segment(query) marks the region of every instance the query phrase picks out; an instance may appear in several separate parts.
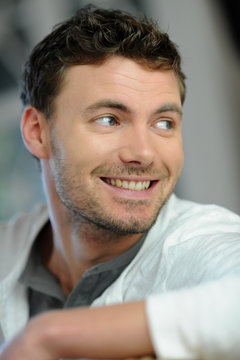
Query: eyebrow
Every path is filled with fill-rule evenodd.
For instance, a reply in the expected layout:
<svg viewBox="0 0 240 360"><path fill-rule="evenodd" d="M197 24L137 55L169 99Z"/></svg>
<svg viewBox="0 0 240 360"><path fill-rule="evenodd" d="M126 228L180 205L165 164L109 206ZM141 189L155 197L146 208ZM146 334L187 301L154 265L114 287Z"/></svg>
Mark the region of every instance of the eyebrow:
<svg viewBox="0 0 240 360"><path fill-rule="evenodd" d="M171 112L175 112L182 116L182 111L180 106L175 103L169 103L165 104L159 108L154 112L154 115L156 115L160 113L171 111Z"/></svg>
<svg viewBox="0 0 240 360"><path fill-rule="evenodd" d="M97 102L92 104L86 108L86 112L89 112L101 109L102 108L111 108L116 109L129 113L131 113L131 110L125 105L117 101L109 100L101 100Z"/></svg>
<svg viewBox="0 0 240 360"><path fill-rule="evenodd" d="M102 108L108 108L117 109L129 114L133 111L127 106L120 102L106 99L107 100L101 100L88 106L85 111L90 112L98 110ZM160 114L161 113L170 111L178 113L180 115L182 115L182 111L180 106L178 104L174 103L166 103L158 108L153 114L154 115Z"/></svg>

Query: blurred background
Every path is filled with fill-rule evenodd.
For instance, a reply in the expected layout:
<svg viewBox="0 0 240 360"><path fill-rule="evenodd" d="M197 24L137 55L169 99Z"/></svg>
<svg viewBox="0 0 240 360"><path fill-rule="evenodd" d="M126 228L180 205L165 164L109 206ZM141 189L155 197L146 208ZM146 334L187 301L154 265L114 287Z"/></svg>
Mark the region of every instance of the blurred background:
<svg viewBox="0 0 240 360"><path fill-rule="evenodd" d="M204 203L215 203L228 208L240 214L240 106L239 25L237 5L235 0L126 0L102 1L58 0L0 0L0 221L7 219L17 212L26 211L32 208L36 202L43 202L44 198L39 170L36 162L24 148L19 129L21 114L21 105L19 99L18 84L22 66L31 48L49 32L55 24L70 16L80 7L90 2L100 6L118 8L137 14L144 12L158 21L162 30L168 32L173 41L178 44L183 60L183 69L187 77L187 96L184 108L183 133L185 156L185 165L176 192L180 197Z"/></svg>

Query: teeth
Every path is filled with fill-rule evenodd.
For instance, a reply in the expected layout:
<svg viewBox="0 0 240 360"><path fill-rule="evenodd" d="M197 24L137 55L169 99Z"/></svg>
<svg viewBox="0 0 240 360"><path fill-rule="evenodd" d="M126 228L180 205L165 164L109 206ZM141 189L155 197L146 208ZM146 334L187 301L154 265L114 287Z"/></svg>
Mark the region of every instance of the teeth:
<svg viewBox="0 0 240 360"><path fill-rule="evenodd" d="M135 185L134 181L131 181L129 184L129 189L134 190L135 189Z"/></svg>
<svg viewBox="0 0 240 360"><path fill-rule="evenodd" d="M122 184L121 180L117 179L116 181L116 185L117 187L121 187L122 185Z"/></svg>
<svg viewBox="0 0 240 360"><path fill-rule="evenodd" d="M144 190L149 188L150 184L150 181L131 181L116 179L112 179L106 178L105 181L113 186L115 186L119 188L121 188L138 191Z"/></svg>
<svg viewBox="0 0 240 360"><path fill-rule="evenodd" d="M145 189L145 182L141 183L142 182L138 182L136 185L135 189L139 191L143 189Z"/></svg>

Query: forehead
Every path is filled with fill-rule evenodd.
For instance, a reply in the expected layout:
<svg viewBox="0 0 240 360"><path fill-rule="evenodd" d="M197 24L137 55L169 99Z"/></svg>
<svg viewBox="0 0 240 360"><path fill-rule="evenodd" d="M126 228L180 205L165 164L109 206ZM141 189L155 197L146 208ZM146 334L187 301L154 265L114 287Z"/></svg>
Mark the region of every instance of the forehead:
<svg viewBox="0 0 240 360"><path fill-rule="evenodd" d="M180 92L177 80L173 71L169 70L152 70L130 59L118 56L113 56L101 64L79 65L75 65L66 70L60 92L57 98L57 102L63 101L67 99L73 102L85 103L87 107L91 101L95 101L102 98L113 98L122 102L131 103L134 107L134 102L145 103L156 101L164 100L178 103L181 106Z"/></svg>

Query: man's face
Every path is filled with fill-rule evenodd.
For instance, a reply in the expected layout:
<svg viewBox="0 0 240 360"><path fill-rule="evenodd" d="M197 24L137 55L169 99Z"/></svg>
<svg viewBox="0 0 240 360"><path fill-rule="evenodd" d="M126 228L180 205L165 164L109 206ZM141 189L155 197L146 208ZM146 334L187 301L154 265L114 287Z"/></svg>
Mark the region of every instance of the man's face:
<svg viewBox="0 0 240 360"><path fill-rule="evenodd" d="M162 206L173 190L182 168L183 159L181 129L181 103L178 83L172 71L149 70L133 61L122 57L114 56L100 65L84 65L74 66L67 70L61 90L54 103L53 125L51 132L51 149L50 166L54 181L54 187L61 201L61 206L66 206L74 216L81 217L104 228L120 233L141 233L147 230L154 222Z"/></svg>

